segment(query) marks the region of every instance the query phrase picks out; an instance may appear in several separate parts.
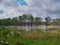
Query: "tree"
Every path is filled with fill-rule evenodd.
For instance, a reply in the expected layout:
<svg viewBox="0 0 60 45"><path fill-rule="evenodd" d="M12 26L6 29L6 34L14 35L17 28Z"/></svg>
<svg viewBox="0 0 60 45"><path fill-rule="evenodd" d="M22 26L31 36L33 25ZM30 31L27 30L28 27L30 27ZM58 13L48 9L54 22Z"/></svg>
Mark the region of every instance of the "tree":
<svg viewBox="0 0 60 45"><path fill-rule="evenodd" d="M22 16L19 16L19 24L21 27L22 23Z"/></svg>
<svg viewBox="0 0 60 45"><path fill-rule="evenodd" d="M40 17L36 17L35 20L35 21L38 26L41 22L42 18Z"/></svg>
<svg viewBox="0 0 60 45"><path fill-rule="evenodd" d="M14 26L18 25L18 19L16 17L12 19L12 25L16 25Z"/></svg>
<svg viewBox="0 0 60 45"><path fill-rule="evenodd" d="M58 20L58 24L60 27L60 17Z"/></svg>
<svg viewBox="0 0 60 45"><path fill-rule="evenodd" d="M31 29L32 31L32 26L34 19L34 18L31 13L28 17L29 22L30 20L31 25Z"/></svg>
<svg viewBox="0 0 60 45"><path fill-rule="evenodd" d="M22 24L23 20L22 16L19 16L19 26L21 26L21 31L22 29Z"/></svg>
<svg viewBox="0 0 60 45"><path fill-rule="evenodd" d="M11 25L11 20L12 19L8 18L4 20L6 22L4 23L6 26Z"/></svg>
<svg viewBox="0 0 60 45"><path fill-rule="evenodd" d="M51 19L49 18L51 17L47 17L45 18L46 22L46 30L47 32L47 27Z"/></svg>
<svg viewBox="0 0 60 45"><path fill-rule="evenodd" d="M26 26L26 23L27 15L25 14L24 13L22 17L23 18L23 22Z"/></svg>

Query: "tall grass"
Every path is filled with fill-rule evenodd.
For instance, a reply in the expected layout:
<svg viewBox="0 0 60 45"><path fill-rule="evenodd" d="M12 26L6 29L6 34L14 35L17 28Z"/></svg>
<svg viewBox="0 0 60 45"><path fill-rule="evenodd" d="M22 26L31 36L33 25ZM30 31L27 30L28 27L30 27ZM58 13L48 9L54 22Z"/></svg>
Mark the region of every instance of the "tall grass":
<svg viewBox="0 0 60 45"><path fill-rule="evenodd" d="M12 36L8 34L10 33L7 34L7 38L3 37L5 36L3 35L0 37L1 40L0 41L3 40L6 42L6 41L9 42L9 45L60 45L60 34L58 33L46 32L44 32L40 29L36 29L35 31L25 32L23 30L23 32L17 29L11 29L13 28L9 29L2 29L2 30L1 34L3 34L2 32L6 31L9 32L13 32L15 34Z"/></svg>

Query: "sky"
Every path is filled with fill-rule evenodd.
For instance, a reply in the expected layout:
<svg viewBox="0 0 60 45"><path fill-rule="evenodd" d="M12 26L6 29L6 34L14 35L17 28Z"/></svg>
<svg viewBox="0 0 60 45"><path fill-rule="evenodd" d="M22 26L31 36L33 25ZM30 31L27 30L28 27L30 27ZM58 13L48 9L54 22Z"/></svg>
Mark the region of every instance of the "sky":
<svg viewBox="0 0 60 45"><path fill-rule="evenodd" d="M32 14L35 18L36 16L44 18L48 16L49 16L54 19L55 18L60 18L60 0L4 0L0 1L0 19L7 18L11 18L19 16L23 14Z"/></svg>

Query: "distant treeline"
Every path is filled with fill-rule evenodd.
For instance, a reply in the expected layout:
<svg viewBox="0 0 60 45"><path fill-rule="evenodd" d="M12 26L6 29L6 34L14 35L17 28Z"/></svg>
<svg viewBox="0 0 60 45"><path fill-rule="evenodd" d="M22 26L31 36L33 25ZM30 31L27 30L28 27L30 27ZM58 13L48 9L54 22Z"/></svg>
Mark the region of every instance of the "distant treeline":
<svg viewBox="0 0 60 45"><path fill-rule="evenodd" d="M12 18L0 19L0 26L20 26L25 25L23 26L28 25L32 25L30 26L35 25L46 25L44 24L49 25L50 25L53 24L51 25L55 24L59 24L60 26L60 18L58 19L51 19L50 17L46 17L45 20L45 22L41 21L44 19L40 17L33 17L32 14L27 14L29 15L23 14L24 15L17 17L19 18L15 17L11 19Z"/></svg>

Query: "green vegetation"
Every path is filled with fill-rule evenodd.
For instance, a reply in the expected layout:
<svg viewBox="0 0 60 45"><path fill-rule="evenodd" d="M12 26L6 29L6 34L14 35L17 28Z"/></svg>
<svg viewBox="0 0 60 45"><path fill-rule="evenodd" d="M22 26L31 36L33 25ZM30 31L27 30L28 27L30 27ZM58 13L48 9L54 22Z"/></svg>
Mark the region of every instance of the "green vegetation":
<svg viewBox="0 0 60 45"><path fill-rule="evenodd" d="M56 31L60 30L60 28L49 28L46 30L58 30Z"/></svg>
<svg viewBox="0 0 60 45"><path fill-rule="evenodd" d="M42 19L41 17L33 17L32 14L28 14L28 15L24 14L22 16L20 16L17 18L17 17L15 17L11 19L12 18L0 19L0 26L22 26L22 25L26 25L26 22L27 24L29 23L29 24L31 24L32 27L33 22L35 25L37 23L40 24ZM27 19L28 21L26 21ZM28 23L27 23L28 22Z"/></svg>
<svg viewBox="0 0 60 45"><path fill-rule="evenodd" d="M60 28L48 28L47 31L52 32L59 33L60 32Z"/></svg>
<svg viewBox="0 0 60 45"><path fill-rule="evenodd" d="M22 14L24 15L17 17L19 18L15 17L11 19L12 18L0 19L0 26L20 26L25 25L26 27L26 24L30 24L31 26L34 25L47 25L45 26L49 25L52 25L57 26L55 25L60 25L60 18L54 19L49 18L51 17L45 17L45 22L43 21L44 19L40 17L33 17L33 15L31 14Z"/></svg>
<svg viewBox="0 0 60 45"><path fill-rule="evenodd" d="M21 16L18 17L20 18L15 17L11 19L11 18L4 19L0 19L0 27L1 25L0 30L0 45L60 45L60 28L55 28L56 27L55 26L59 25L60 27L60 18L56 19L51 19L50 17L46 17L45 20L45 22L41 20L43 19L40 17L33 17L32 14L27 14L29 15L24 14ZM43 29L32 29L32 26L36 26L34 27L38 26L42 26L40 25L45 25L46 27L45 32L41 30ZM28 26L26 27L31 26L31 30L30 28L31 31L28 32L24 30L23 29L22 25L23 26ZM13 28L9 28L9 26L21 26L21 28L21 29ZM54 27L54 28L49 28L48 27L49 25L53 25ZM6 26L8 27L3 27ZM28 30L29 30L29 29L28 28Z"/></svg>
<svg viewBox="0 0 60 45"><path fill-rule="evenodd" d="M0 45L60 45L60 33L55 33L47 32L43 32L42 29L36 29L36 31L32 31L28 32L23 31L23 32L19 30L14 28L8 29L4 27L0 27L0 41ZM3 42L2 44L1 42L2 40ZM5 43L8 42L8 44Z"/></svg>

